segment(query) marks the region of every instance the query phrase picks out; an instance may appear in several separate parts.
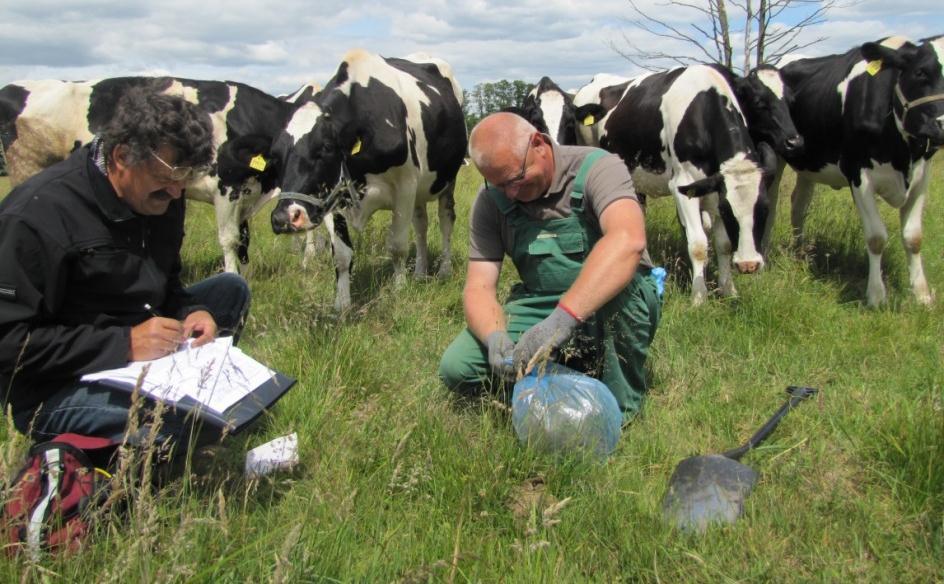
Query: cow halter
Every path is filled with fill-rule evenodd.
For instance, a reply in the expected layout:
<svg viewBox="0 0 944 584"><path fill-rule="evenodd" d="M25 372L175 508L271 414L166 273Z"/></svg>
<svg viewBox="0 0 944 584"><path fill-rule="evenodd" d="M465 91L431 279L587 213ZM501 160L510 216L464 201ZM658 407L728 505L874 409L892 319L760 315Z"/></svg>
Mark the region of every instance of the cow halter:
<svg viewBox="0 0 944 584"><path fill-rule="evenodd" d="M318 198L308 194L286 191L280 193L277 198L279 200L295 200L305 202L317 208L324 207L324 214L330 213L339 204L343 194L346 193L354 205L358 204L359 198L358 194L353 184L353 180L347 167L346 162L342 159L341 163L340 174L337 182L325 198Z"/></svg>
<svg viewBox="0 0 944 584"><path fill-rule="evenodd" d="M896 96L903 107L902 120L903 123L910 109L935 101L944 100L944 93L925 96L914 100L908 101L903 94L900 88L900 84L896 83L895 88Z"/></svg>

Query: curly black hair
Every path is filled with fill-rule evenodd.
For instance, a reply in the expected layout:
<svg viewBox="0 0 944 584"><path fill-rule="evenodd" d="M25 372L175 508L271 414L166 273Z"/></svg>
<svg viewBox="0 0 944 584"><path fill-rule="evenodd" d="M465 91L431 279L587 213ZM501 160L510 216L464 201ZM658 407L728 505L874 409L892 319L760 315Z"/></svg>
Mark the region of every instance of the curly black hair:
<svg viewBox="0 0 944 584"><path fill-rule="evenodd" d="M209 164L213 157L212 124L208 113L181 97L159 93L162 84L156 83L130 89L119 100L113 115L100 135L106 157L110 157L114 147L123 144L130 148L129 163L136 164L150 157L150 153L165 144L171 146L177 153L175 166L199 166Z"/></svg>

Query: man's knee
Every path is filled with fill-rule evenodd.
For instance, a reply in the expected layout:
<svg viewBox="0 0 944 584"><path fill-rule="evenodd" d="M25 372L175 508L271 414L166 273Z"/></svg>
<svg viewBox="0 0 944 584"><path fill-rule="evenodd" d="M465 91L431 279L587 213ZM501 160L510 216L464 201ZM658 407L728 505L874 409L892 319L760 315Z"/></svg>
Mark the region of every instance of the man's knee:
<svg viewBox="0 0 944 584"><path fill-rule="evenodd" d="M482 387L489 373L483 347L466 329L451 343L442 356L439 367L439 375L445 386L451 390L466 393L473 387Z"/></svg>
<svg viewBox="0 0 944 584"><path fill-rule="evenodd" d="M448 349L441 358L439 366L439 376L445 386L450 390L457 391L469 383L471 367L449 351Z"/></svg>
<svg viewBox="0 0 944 584"><path fill-rule="evenodd" d="M216 320L221 334L231 334L236 342L248 315L251 299L250 291L248 283L243 277L233 273L221 273L199 282L188 288L188 292L192 294L197 304L206 305Z"/></svg>

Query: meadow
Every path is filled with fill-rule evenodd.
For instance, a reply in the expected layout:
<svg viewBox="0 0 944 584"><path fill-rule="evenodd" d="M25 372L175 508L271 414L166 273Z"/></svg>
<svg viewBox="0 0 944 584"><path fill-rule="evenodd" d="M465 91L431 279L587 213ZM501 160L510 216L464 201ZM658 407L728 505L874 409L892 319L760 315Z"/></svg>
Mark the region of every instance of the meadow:
<svg viewBox="0 0 944 584"><path fill-rule="evenodd" d="M299 382L254 428L232 438L208 475L178 478L155 492L136 492L128 512L109 519L84 551L35 563L23 557L0 561L0 581L97 582L929 582L944 580L944 302L944 173L939 160L925 214L924 260L928 279L940 296L931 309L916 305L911 296L895 210L881 206L891 236L883 263L890 302L876 311L864 307L867 262L861 227L849 191L819 190L807 220L808 246L801 257L789 247L788 176L769 264L762 273L735 277L740 296L691 307L685 244L670 200L650 200L647 220L651 255L669 271L662 323L650 357L652 386L642 414L624 429L620 444L606 462L539 455L519 445L505 410L490 401L458 402L441 386L436 373L440 354L463 326L461 297L466 259L468 209L481 179L471 167L461 169L453 278L415 281L395 290L383 243L390 214L379 213L355 239L354 310L342 320L333 315L334 271L327 249L303 268L298 238L271 234L267 209L253 219L251 261L245 273L253 292L252 312L240 347L249 354ZM767 442L741 460L762 474L739 521L698 536L663 525L659 506L674 466L690 455L725 451L745 441L780 405L790 384L818 387L817 398L792 412ZM191 203L184 252L185 280L192 283L222 269L212 208ZM291 431L299 435L301 464L293 471L250 481L241 475L245 450ZM26 444L8 426L0 432L0 471L13 473ZM434 218L429 241L437 258L440 247ZM508 287L514 269L508 266L502 280Z"/></svg>

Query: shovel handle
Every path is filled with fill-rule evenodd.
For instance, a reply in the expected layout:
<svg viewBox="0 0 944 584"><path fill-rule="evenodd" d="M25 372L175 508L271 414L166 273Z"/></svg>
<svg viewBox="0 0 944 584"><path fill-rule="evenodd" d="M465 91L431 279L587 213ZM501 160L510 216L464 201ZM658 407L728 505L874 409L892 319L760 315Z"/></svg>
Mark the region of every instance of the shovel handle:
<svg viewBox="0 0 944 584"><path fill-rule="evenodd" d="M766 423L743 445L737 448L723 453L723 456L734 460L738 460L747 452L758 445L770 435L776 428L782 419L790 410L817 393L818 389L809 387L799 386L788 386L785 391L791 396Z"/></svg>

